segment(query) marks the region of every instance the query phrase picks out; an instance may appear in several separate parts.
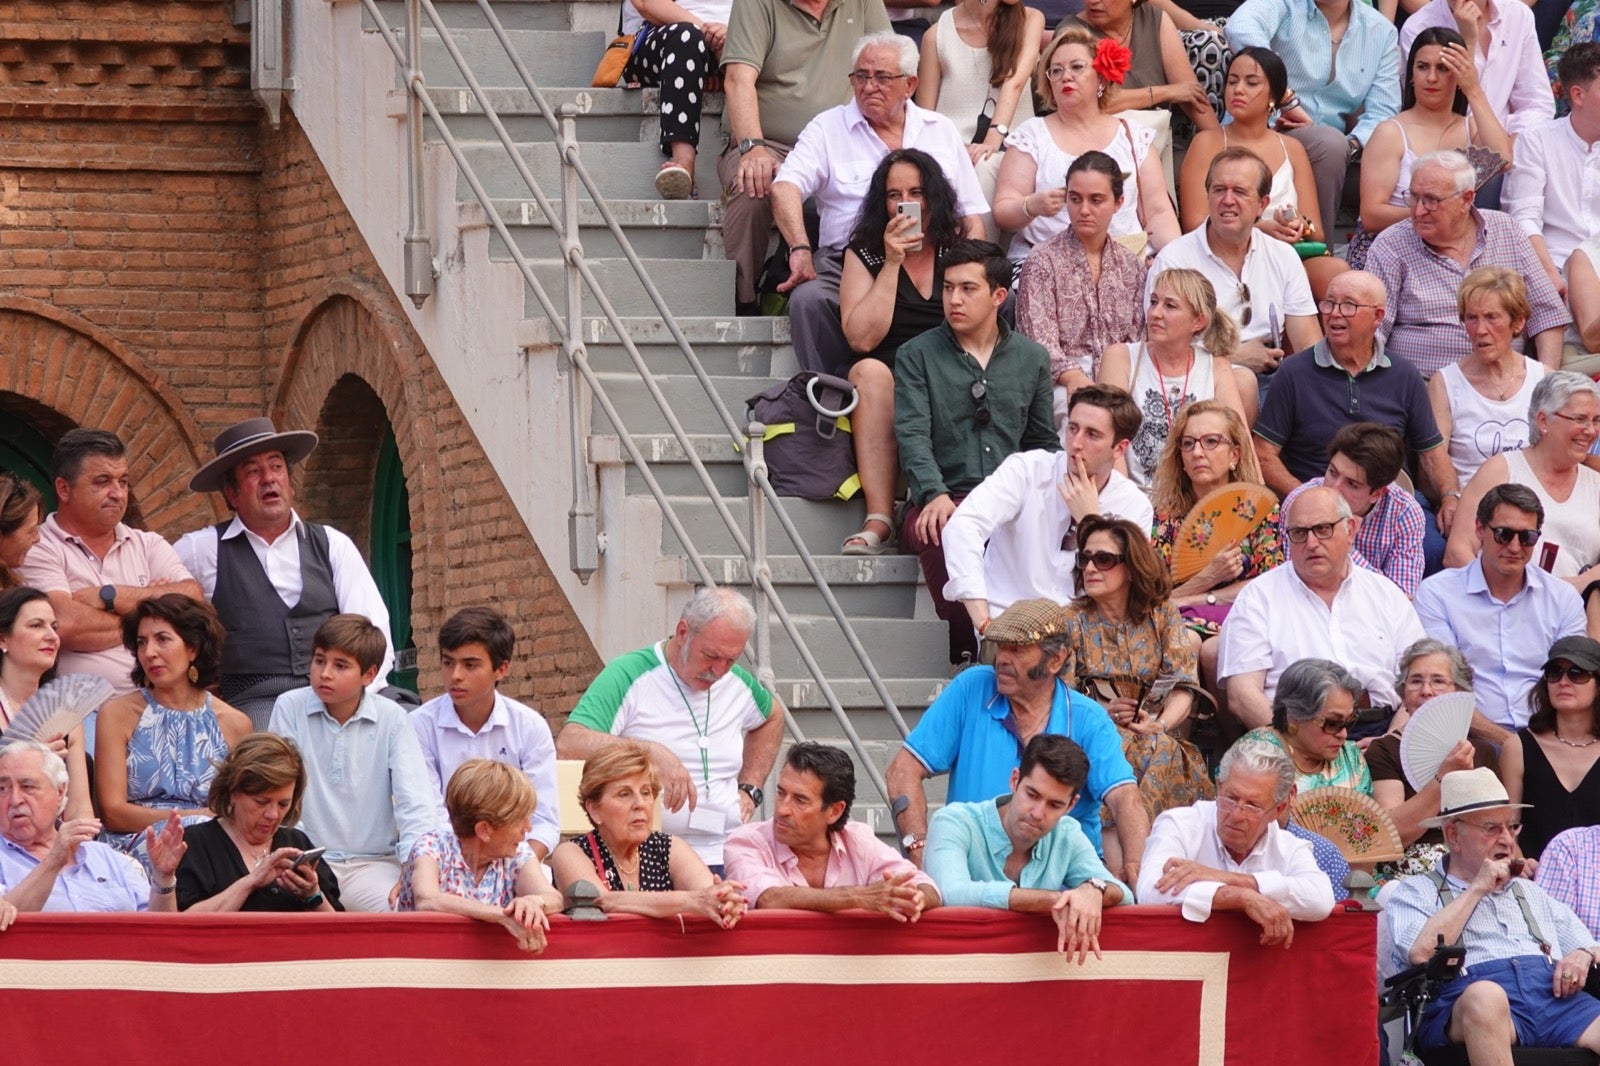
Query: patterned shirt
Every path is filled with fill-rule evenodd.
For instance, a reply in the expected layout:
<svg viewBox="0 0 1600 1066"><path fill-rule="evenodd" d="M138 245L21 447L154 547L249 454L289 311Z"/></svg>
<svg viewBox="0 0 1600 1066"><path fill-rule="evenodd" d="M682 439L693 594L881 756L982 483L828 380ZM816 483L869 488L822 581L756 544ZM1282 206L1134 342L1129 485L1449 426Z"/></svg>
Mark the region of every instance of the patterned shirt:
<svg viewBox="0 0 1600 1066"><path fill-rule="evenodd" d="M1432 374L1448 364L1460 362L1471 351L1457 308L1457 291L1467 273L1481 266L1507 267L1525 278L1532 309L1526 331L1531 337L1549 329L1564 328L1572 319L1524 233L1510 216L1499 211L1472 209L1470 213L1477 230L1477 240L1467 265L1434 251L1417 235L1409 217L1386 229L1375 238L1364 266L1384 283L1387 303L1379 327L1388 355L1406 359L1424 374Z"/></svg>
<svg viewBox="0 0 1600 1066"><path fill-rule="evenodd" d="M1280 506L1275 505L1267 517L1254 531L1238 543L1245 564L1238 580L1247 580L1283 564L1286 558L1280 530ZM1151 540L1158 556L1169 569L1173 562L1173 550L1184 515L1170 516L1157 512L1154 517Z"/></svg>
<svg viewBox="0 0 1600 1066"><path fill-rule="evenodd" d="M1414 597L1424 571L1423 543L1426 529L1426 520L1423 510L1412 495L1391 484L1381 490L1371 509L1361 517L1353 543L1352 562L1389 578L1409 597ZM1281 507L1286 530L1287 515L1295 498L1306 489L1322 486L1324 479L1318 476L1303 483L1288 495Z"/></svg>
<svg viewBox="0 0 1600 1066"><path fill-rule="evenodd" d="M1285 827L1286 831L1310 845L1318 867L1329 879L1336 902L1349 896L1346 884L1351 869L1349 864L1335 844L1325 837L1290 821Z"/></svg>
<svg viewBox="0 0 1600 1066"><path fill-rule="evenodd" d="M1339 752L1322 771L1310 773L1296 771L1296 783L1300 794L1325 787L1346 787L1373 796L1373 787L1370 771L1362 754L1355 742L1345 741ZM1267 742L1288 753L1289 749L1278 732L1269 725L1250 730L1242 739Z"/></svg>
<svg viewBox="0 0 1600 1066"><path fill-rule="evenodd" d="M437 863L439 888L441 892L498 907L508 906L516 896L517 879L524 865L535 858L526 841L519 843L515 855L491 860L480 879L475 878L461 851L459 839L451 831L432 831L419 838L403 868L402 887L397 910L412 911L417 909L413 889L414 864L417 856L426 855Z"/></svg>
<svg viewBox="0 0 1600 1066"><path fill-rule="evenodd" d="M1600 826L1583 826L1567 830L1554 837L1541 853L1535 881L1555 899L1566 904L1593 935L1600 939Z"/></svg>
<svg viewBox="0 0 1600 1066"><path fill-rule="evenodd" d="M1052 379L1074 367L1093 379L1103 352L1112 345L1141 340L1145 330L1143 294L1146 272L1143 261L1115 240L1105 242L1098 284L1092 277L1086 251L1071 227L1033 249L1023 266L1018 286L1016 312L1017 330L1043 345L1049 353Z"/></svg>

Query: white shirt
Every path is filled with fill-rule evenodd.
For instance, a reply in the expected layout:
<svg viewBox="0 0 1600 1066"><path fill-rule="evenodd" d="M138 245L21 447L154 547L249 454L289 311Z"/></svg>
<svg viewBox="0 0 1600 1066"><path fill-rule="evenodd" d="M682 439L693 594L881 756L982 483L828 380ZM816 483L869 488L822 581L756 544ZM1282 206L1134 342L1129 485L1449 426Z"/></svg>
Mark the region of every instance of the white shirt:
<svg viewBox="0 0 1600 1066"><path fill-rule="evenodd" d="M1147 275L1145 295L1146 305L1159 274L1166 269L1183 267L1200 271L1213 285L1219 307L1229 313L1240 326L1241 341L1260 340L1268 337L1275 318L1281 344L1286 316L1317 316L1316 306L1303 265L1291 245L1253 230L1240 276L1211 249L1207 239L1209 219L1198 228L1168 243L1154 260ZM1249 325L1243 324L1244 290L1248 288L1252 313Z"/></svg>
<svg viewBox="0 0 1600 1066"><path fill-rule="evenodd" d="M341 612L364 615L385 635L385 656L370 691L376 694L386 685L395 660L390 634L390 616L377 587L360 554L350 538L331 526L323 525L328 537L329 561L336 598ZM291 512L291 528L271 543L245 527L237 515L222 534L224 540L243 535L260 561L266 576L286 606L292 607L301 600L302 582L299 546L301 519L297 512ZM215 526L206 526L183 535L174 546L179 558L199 583L208 601L214 596L218 571L218 539Z"/></svg>
<svg viewBox="0 0 1600 1066"><path fill-rule="evenodd" d="M1177 893L1164 893L1155 889L1169 858L1188 859L1214 869L1253 876L1261 894L1285 906L1294 920L1319 921L1329 916L1335 904L1334 890L1327 876L1318 866L1311 846L1268 819L1264 835L1243 861L1235 861L1217 834L1217 804L1213 801L1199 801L1191 806L1171 808L1157 817L1146 844L1136 894L1139 904L1181 905L1184 918L1199 923L1209 919L1215 895L1225 885L1216 881L1197 881Z"/></svg>
<svg viewBox="0 0 1600 1066"><path fill-rule="evenodd" d="M1016 601L1042 596L1064 604L1076 596L1072 574L1077 553L1060 548L1073 519L1059 489L1066 472L1067 453L1034 450L1012 454L968 495L951 518L942 535L946 565L950 578L943 591L948 601L987 600L994 615ZM1129 519L1142 530L1149 531L1153 518L1152 506L1143 492L1123 475L1113 470L1100 495L1102 515Z"/></svg>
<svg viewBox="0 0 1600 1066"><path fill-rule="evenodd" d="M820 215L819 247L843 248L848 241L873 173L889 150L853 101L823 111L803 129L795 145L778 170L775 180L799 187L802 197L815 200ZM961 136L951 119L906 102L901 147L924 150L938 162L957 194L957 215L964 216L987 214L989 209Z"/></svg>
<svg viewBox="0 0 1600 1066"><path fill-rule="evenodd" d="M1494 114L1513 138L1549 121L1555 116L1554 101L1538 41L1534 16L1528 5L1517 0L1488 0L1486 30L1491 39L1487 56L1481 47L1474 49L1475 68ZM1398 37L1402 82L1409 51L1416 37L1426 28L1439 27L1460 31L1448 0L1433 0L1406 18ZM1519 140L1516 150L1518 168L1522 165L1522 146Z"/></svg>
<svg viewBox="0 0 1600 1066"><path fill-rule="evenodd" d="M560 828L555 746L550 728L542 714L497 692L491 713L482 730L473 734L457 715L452 699L447 692L423 704L408 716L420 744L427 768L442 803L449 780L461 763L473 758L487 758L521 768L535 789L537 804L527 839L544 844L547 854L559 842Z"/></svg>
<svg viewBox="0 0 1600 1066"><path fill-rule="evenodd" d="M1589 146L1573 131L1570 115L1522 134L1516 145L1516 163L1504 182L1504 207L1527 236L1542 236L1555 266L1564 271L1568 256L1585 240L1600 235L1600 142Z"/></svg>
<svg viewBox="0 0 1600 1066"><path fill-rule="evenodd" d="M1380 574L1352 565L1330 608L1301 579L1289 562L1259 576L1239 593L1220 631L1219 679L1266 670L1265 694L1270 701L1282 670L1303 657L1337 661L1357 677L1374 706L1399 707L1400 701L1394 685L1401 651L1426 635L1412 604L1394 583Z"/></svg>

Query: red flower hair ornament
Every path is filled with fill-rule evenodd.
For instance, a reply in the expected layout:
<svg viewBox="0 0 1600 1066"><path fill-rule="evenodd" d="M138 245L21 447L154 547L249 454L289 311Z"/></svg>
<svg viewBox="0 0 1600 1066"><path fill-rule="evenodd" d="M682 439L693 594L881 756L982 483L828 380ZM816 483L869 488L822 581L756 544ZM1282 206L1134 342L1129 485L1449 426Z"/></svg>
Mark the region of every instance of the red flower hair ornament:
<svg viewBox="0 0 1600 1066"><path fill-rule="evenodd" d="M1122 85L1131 66L1132 53L1129 48L1110 38L1103 38L1097 43L1092 63L1092 67L1102 80Z"/></svg>

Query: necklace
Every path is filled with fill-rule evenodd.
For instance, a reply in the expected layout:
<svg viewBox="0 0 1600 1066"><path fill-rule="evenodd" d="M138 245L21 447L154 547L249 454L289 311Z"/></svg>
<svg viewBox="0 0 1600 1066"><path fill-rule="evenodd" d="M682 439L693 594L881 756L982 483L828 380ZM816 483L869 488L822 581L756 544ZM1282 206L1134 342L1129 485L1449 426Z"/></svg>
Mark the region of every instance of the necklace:
<svg viewBox="0 0 1600 1066"><path fill-rule="evenodd" d="M1589 747L1600 741L1600 737L1591 736L1586 740L1580 743L1572 741L1560 735L1558 731L1554 731L1553 735L1558 742L1570 748L1579 749L1584 749Z"/></svg>
<svg viewBox="0 0 1600 1066"><path fill-rule="evenodd" d="M1194 350L1191 346L1187 365L1184 372L1182 387L1177 396L1175 405L1168 401L1167 377L1154 350L1150 352L1160 382L1160 391L1168 434L1170 434L1177 410L1181 410L1187 397L1190 375L1197 359Z"/></svg>
<svg viewBox="0 0 1600 1066"><path fill-rule="evenodd" d="M1303 774L1312 774L1321 775L1327 772L1330 760L1322 759L1314 760L1312 768L1307 769L1301 765L1300 754L1290 745L1288 748L1296 770Z"/></svg>
<svg viewBox="0 0 1600 1066"><path fill-rule="evenodd" d="M636 856L630 868L624 863L616 853L611 853L611 860L617 870L619 879L622 883L624 890L639 890L641 856Z"/></svg>
<svg viewBox="0 0 1600 1066"><path fill-rule="evenodd" d="M225 831L238 848L245 859L247 868L254 869L260 866L271 849L270 840L265 848L253 849L228 823L223 822Z"/></svg>

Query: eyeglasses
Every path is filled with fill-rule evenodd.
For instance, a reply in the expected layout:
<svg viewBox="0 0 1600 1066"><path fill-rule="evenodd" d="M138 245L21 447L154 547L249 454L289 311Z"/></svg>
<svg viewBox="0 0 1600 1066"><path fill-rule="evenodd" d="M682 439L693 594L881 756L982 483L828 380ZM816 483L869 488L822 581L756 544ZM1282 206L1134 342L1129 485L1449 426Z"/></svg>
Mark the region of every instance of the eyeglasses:
<svg viewBox="0 0 1600 1066"><path fill-rule="evenodd" d="M1079 570L1085 570L1091 565L1101 572L1109 571L1122 564L1127 559L1125 555L1107 551L1086 551L1078 553L1076 565Z"/></svg>
<svg viewBox="0 0 1600 1066"><path fill-rule="evenodd" d="M1358 723L1359 719L1355 717L1347 718L1337 718L1324 715L1317 715L1310 720L1328 736L1336 736L1346 733Z"/></svg>
<svg viewBox="0 0 1600 1066"><path fill-rule="evenodd" d="M1600 417L1577 416L1569 415L1558 411L1550 414L1572 423L1579 429L1590 430L1600 428Z"/></svg>
<svg viewBox="0 0 1600 1066"><path fill-rule="evenodd" d="M1596 679L1596 673L1576 666L1562 667L1558 665L1546 666L1544 673L1544 679L1549 684L1554 684L1564 679L1573 685L1589 683Z"/></svg>
<svg viewBox="0 0 1600 1066"><path fill-rule="evenodd" d="M1180 437L1179 444L1180 450L1185 453L1201 450L1208 452L1212 452L1223 446L1233 444L1231 438L1218 434L1209 434L1198 437L1190 436Z"/></svg>
<svg viewBox="0 0 1600 1066"><path fill-rule="evenodd" d="M1514 838L1518 836L1522 830L1524 824L1520 822L1510 822L1480 823L1461 818L1456 819L1456 821L1474 828L1492 838L1507 832Z"/></svg>
<svg viewBox="0 0 1600 1066"><path fill-rule="evenodd" d="M1310 536L1319 541L1326 541L1332 536L1335 529L1347 519L1342 518L1334 522L1319 523L1311 526L1300 526L1288 527L1285 532L1292 544L1304 544Z"/></svg>
<svg viewBox="0 0 1600 1066"><path fill-rule="evenodd" d="M1059 65L1053 65L1046 69L1045 73L1048 81L1057 81L1069 74L1075 80L1082 77L1085 73L1091 69L1091 64L1086 62L1077 62L1065 66Z"/></svg>
<svg viewBox="0 0 1600 1066"><path fill-rule="evenodd" d="M987 399L987 390L986 383L982 380L973 382L970 389L971 395L976 405L974 418L977 425L981 428L989 426L992 420L992 414Z"/></svg>
<svg viewBox="0 0 1600 1066"><path fill-rule="evenodd" d="M1384 306L1376 304L1361 304L1347 299L1336 301L1331 299L1323 298L1317 305L1322 314L1328 315L1336 312L1344 317L1353 317L1359 309L1367 308L1374 309Z"/></svg>
<svg viewBox="0 0 1600 1066"><path fill-rule="evenodd" d="M1517 540L1521 547L1530 550L1541 537L1541 529L1518 529L1500 526L1489 526L1495 544L1502 546L1510 544L1513 539Z"/></svg>
<svg viewBox="0 0 1600 1066"><path fill-rule="evenodd" d="M881 87L886 87L895 81L909 77L903 73L872 72L858 70L850 73L848 77L852 84L859 88L871 84Z"/></svg>
<svg viewBox="0 0 1600 1066"><path fill-rule="evenodd" d="M1465 193L1454 193L1444 197L1435 196L1430 194L1419 193L1408 188L1403 195L1406 202L1409 206L1421 208L1425 211L1431 212L1439 208L1441 204Z"/></svg>
<svg viewBox="0 0 1600 1066"><path fill-rule="evenodd" d="M1239 318L1239 326L1248 326L1252 320L1252 297L1248 285L1241 280L1237 287L1237 294L1242 308Z"/></svg>
<svg viewBox="0 0 1600 1066"><path fill-rule="evenodd" d="M1263 816L1267 813L1267 809L1250 803L1240 801L1232 798L1219 795L1216 801L1218 812L1225 815L1230 812L1236 810L1252 819Z"/></svg>

